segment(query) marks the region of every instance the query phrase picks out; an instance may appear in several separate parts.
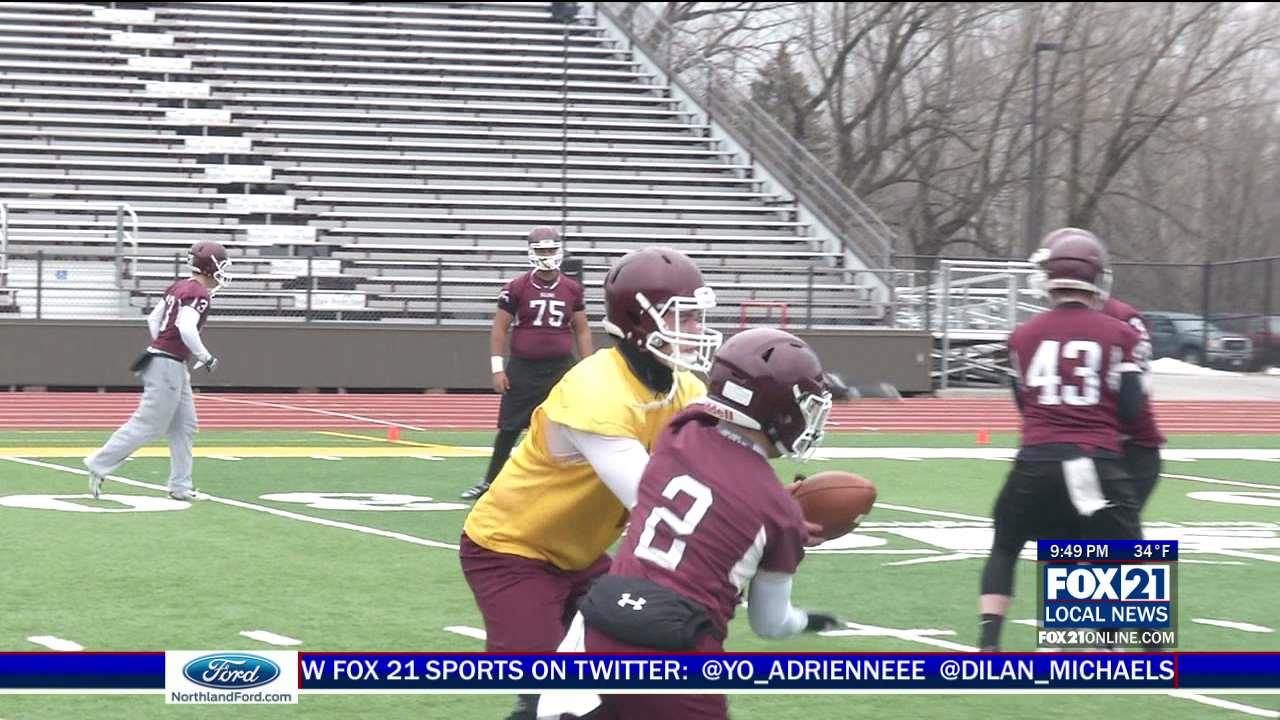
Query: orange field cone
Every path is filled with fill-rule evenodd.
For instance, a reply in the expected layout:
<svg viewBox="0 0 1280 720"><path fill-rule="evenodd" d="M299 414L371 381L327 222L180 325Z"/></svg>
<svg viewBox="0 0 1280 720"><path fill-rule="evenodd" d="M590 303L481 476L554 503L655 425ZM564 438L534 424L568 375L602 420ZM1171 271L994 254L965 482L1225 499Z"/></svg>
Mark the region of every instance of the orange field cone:
<svg viewBox="0 0 1280 720"><path fill-rule="evenodd" d="M988 429L982 428L977 431L976 445L990 445L990 434Z"/></svg>
<svg viewBox="0 0 1280 720"><path fill-rule="evenodd" d="M387 437L388 441L395 442L400 440L400 427L390 426L387 431Z"/></svg>

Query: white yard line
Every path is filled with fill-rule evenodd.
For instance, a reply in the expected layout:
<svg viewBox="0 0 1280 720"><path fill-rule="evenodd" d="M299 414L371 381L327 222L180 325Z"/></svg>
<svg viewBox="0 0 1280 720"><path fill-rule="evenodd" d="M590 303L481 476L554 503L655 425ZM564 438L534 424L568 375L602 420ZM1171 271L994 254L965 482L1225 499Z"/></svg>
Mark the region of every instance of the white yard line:
<svg viewBox="0 0 1280 720"><path fill-rule="evenodd" d="M946 632L953 634L953 632L933 629L924 629L920 630L891 628L850 622L844 623L848 630L854 632L833 631L818 634L836 637L847 636L871 636L888 637L951 650L966 652L976 652L979 648L933 637L934 635Z"/></svg>
<svg viewBox="0 0 1280 720"><path fill-rule="evenodd" d="M442 629L448 632L470 638L477 639L483 641L487 640L487 634L485 630L468 626L448 626Z"/></svg>
<svg viewBox="0 0 1280 720"><path fill-rule="evenodd" d="M1272 628L1267 627L1245 622L1221 620L1206 618L1193 618L1192 622L1205 625L1220 627L1239 630L1244 632L1257 633L1270 633L1274 632Z"/></svg>
<svg viewBox="0 0 1280 720"><path fill-rule="evenodd" d="M914 507L876 502L875 507L885 509L924 515L962 520L986 522L991 522L990 518L979 516L920 508Z"/></svg>
<svg viewBox="0 0 1280 720"><path fill-rule="evenodd" d="M259 630L250 630L246 631L241 631L239 634L250 639L276 646L295 646L303 644L302 641L290 637L277 634L269 631Z"/></svg>
<svg viewBox="0 0 1280 720"><path fill-rule="evenodd" d="M31 636L27 638L28 641L56 651L74 652L83 651L84 647L75 642L49 635L43 635L39 636Z"/></svg>
<svg viewBox="0 0 1280 720"><path fill-rule="evenodd" d="M1274 711L1220 698L1183 691L1174 691L1169 693L1172 697L1181 698L1224 709L1264 718L1280 718L1280 712Z"/></svg>
<svg viewBox="0 0 1280 720"><path fill-rule="evenodd" d="M889 629L890 634L886 634L883 630L872 626L863 626L864 629L850 629L823 631L816 634L823 637L896 637L898 632L904 632L894 629ZM928 628L924 629L912 629L904 631L919 636L956 636L955 631Z"/></svg>
<svg viewBox="0 0 1280 720"><path fill-rule="evenodd" d="M1209 484L1251 488L1256 489L1280 491L1280 484L1266 484L1245 482L1241 481L1225 480L1200 476L1164 473L1160 473L1162 477L1174 479L1198 482Z"/></svg>
<svg viewBox="0 0 1280 720"><path fill-rule="evenodd" d="M985 556L981 554L960 552L954 554L940 555L925 557L882 563L882 566L901 566L921 564L941 562L946 562L977 559L985 559Z"/></svg>
<svg viewBox="0 0 1280 720"><path fill-rule="evenodd" d="M1223 549L1219 548L1212 551L1213 553L1233 557L1261 560L1271 562L1280 563L1280 555L1274 555L1263 553L1258 553L1239 550L1227 549Z"/></svg>
<svg viewBox="0 0 1280 720"><path fill-rule="evenodd" d="M392 421L351 414L279 403L222 397L214 394L201 394L196 397L200 400L205 400L262 407L268 407L287 410L293 412L301 412L336 417L386 426L396 427L421 432L427 432L426 429Z"/></svg>
<svg viewBox="0 0 1280 720"><path fill-rule="evenodd" d="M454 550L458 549L457 545L417 537L402 533L345 522L310 516L232 499L203 495L204 500L229 506L268 514L298 521L357 532L363 534L389 538L422 546ZM24 458L0 458L4 460L79 475L88 475L87 470L70 467ZM106 479L137 487L168 493L165 486L139 481L116 475L107 475Z"/></svg>

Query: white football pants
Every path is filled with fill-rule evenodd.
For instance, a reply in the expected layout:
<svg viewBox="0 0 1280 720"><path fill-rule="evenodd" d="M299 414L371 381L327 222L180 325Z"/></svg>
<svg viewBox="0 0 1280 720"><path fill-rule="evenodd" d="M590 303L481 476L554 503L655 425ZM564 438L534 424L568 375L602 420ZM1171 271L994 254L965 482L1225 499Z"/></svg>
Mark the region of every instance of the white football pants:
<svg viewBox="0 0 1280 720"><path fill-rule="evenodd" d="M194 406L189 372L185 363L163 357L156 357L151 360L141 374L144 386L143 395L137 409L128 421L114 433L105 445L86 459L85 464L91 471L104 476L112 472L139 448L162 434L168 438L170 457L170 475L167 486L170 491L190 491L192 487L192 451L197 428L197 418Z"/></svg>

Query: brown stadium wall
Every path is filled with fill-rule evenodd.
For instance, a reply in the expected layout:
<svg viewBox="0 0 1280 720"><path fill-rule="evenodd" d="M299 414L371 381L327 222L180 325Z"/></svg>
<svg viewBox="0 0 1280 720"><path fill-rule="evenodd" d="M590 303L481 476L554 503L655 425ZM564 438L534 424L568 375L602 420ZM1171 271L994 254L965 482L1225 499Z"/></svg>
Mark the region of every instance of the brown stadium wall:
<svg viewBox="0 0 1280 720"><path fill-rule="evenodd" d="M202 334L206 344L221 360L215 376L199 378L198 386L249 389L331 389L476 390L489 388L488 329L475 327L399 326L352 324L217 323L215 318ZM138 385L128 368L148 340L146 325L137 321L0 321L0 388L125 387ZM929 372L931 338L923 332L868 328L859 330L796 332L813 345L829 370L844 374L851 384L892 383L903 392L931 391ZM598 332L594 341L599 348L609 341Z"/></svg>

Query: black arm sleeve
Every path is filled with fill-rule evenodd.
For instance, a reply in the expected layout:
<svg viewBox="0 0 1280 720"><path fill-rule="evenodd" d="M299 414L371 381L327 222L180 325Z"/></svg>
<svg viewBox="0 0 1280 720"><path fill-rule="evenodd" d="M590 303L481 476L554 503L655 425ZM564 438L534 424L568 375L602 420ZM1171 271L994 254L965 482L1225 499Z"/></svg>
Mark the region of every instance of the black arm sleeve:
<svg viewBox="0 0 1280 720"><path fill-rule="evenodd" d="M1142 372L1123 372L1121 376L1119 395L1119 417L1122 423L1126 424L1134 422L1139 416L1142 411L1145 399L1145 393L1142 382Z"/></svg>
<svg viewBox="0 0 1280 720"><path fill-rule="evenodd" d="M1020 413L1022 410L1022 399L1020 393L1020 388L1016 379L1012 379L1010 386L1015 404Z"/></svg>

